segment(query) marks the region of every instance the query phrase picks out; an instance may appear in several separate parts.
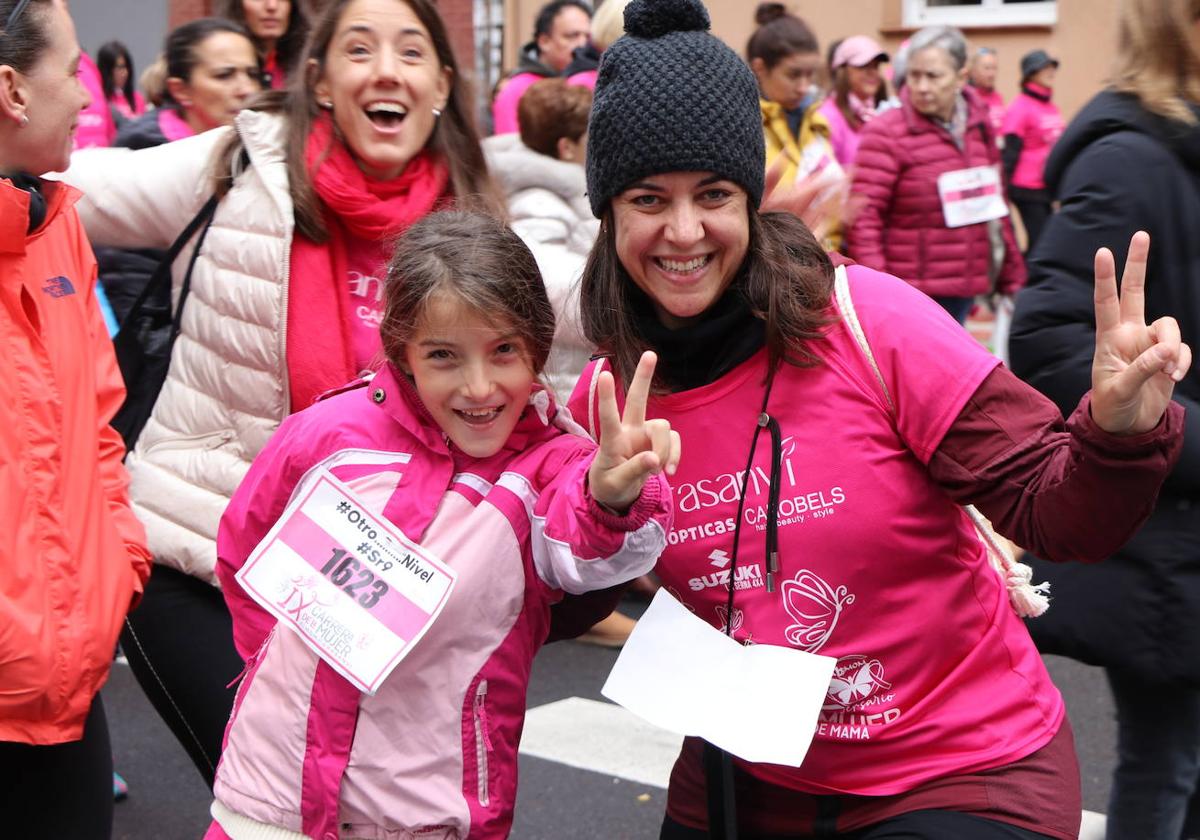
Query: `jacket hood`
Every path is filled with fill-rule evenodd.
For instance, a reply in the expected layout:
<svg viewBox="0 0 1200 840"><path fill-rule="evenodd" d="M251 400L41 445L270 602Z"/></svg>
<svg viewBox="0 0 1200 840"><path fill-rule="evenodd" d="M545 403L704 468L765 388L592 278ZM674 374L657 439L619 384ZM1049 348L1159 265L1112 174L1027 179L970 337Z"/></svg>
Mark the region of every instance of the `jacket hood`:
<svg viewBox="0 0 1200 840"><path fill-rule="evenodd" d="M113 142L113 146L137 150L162 145L168 141L159 123L159 114L158 109L152 109L123 124Z"/></svg>
<svg viewBox="0 0 1200 840"><path fill-rule="evenodd" d="M540 61L539 52L534 42L529 42L522 48L518 64L516 68L511 75L515 75L523 73L530 73L544 77L557 77L558 73Z"/></svg>
<svg viewBox="0 0 1200 840"><path fill-rule="evenodd" d="M1067 167L1086 146L1106 136L1123 131L1132 131L1148 135L1166 146L1189 170L1200 170L1200 126L1190 126L1147 111L1134 95L1110 90L1106 90L1096 95L1079 113L1066 129L1052 151L1045 168L1045 180L1050 192L1054 192ZM1193 105L1193 111L1200 118L1200 109Z"/></svg>
<svg viewBox="0 0 1200 840"><path fill-rule="evenodd" d="M593 44L589 43L574 50L572 56L572 60L565 69L562 75L568 77L579 73L597 70L600 62L601 54Z"/></svg>
<svg viewBox="0 0 1200 840"><path fill-rule="evenodd" d="M586 180L584 168L578 164L553 158L539 153L524 145L517 134L506 134L486 138L482 144L490 171L502 187L509 199L522 190L538 188L548 190L562 199L582 218L592 219L586 196Z"/></svg>

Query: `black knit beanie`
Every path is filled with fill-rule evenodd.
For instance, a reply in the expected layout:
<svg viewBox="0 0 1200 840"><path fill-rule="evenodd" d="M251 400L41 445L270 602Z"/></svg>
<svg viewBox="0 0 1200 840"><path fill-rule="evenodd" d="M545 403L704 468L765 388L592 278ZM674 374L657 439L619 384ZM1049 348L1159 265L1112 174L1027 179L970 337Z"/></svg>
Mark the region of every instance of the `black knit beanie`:
<svg viewBox="0 0 1200 840"><path fill-rule="evenodd" d="M700 0L634 0L624 9L626 34L603 51L589 123L586 170L589 200L594 214L599 218L611 199L642 177L672 172L712 172L739 184L748 192L751 208L759 206L764 188L765 148L757 82L751 70L729 47L708 32L711 19Z"/></svg>

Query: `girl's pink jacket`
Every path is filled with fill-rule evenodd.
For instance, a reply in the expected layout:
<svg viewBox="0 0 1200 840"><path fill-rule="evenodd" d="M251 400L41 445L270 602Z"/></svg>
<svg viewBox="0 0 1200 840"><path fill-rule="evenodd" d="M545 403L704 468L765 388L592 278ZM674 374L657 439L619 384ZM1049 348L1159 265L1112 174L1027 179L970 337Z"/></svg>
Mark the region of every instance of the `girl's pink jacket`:
<svg viewBox="0 0 1200 840"><path fill-rule="evenodd" d="M546 392L538 390L503 450L488 459L474 459L450 447L407 380L386 367L368 385L360 383L287 419L254 463L220 523L218 574L234 619L234 639L248 669L239 689L215 786L216 799L239 815L318 838L504 838L510 829L516 790L517 756L531 662L547 634L550 606L563 596L620 583L649 571L664 548L672 517L671 491L662 477L652 478L627 516L611 516L590 499L585 482L595 445ZM441 616L373 697L362 694L307 648L291 630L280 628L239 586L233 576L282 512L291 495L321 468L331 471L374 510L458 571L457 585Z"/></svg>

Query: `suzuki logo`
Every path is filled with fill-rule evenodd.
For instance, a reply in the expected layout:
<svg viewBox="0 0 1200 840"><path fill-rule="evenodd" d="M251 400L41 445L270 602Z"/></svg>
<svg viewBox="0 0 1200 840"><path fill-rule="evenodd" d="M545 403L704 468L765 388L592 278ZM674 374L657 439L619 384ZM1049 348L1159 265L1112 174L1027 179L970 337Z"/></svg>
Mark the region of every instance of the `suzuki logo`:
<svg viewBox="0 0 1200 840"><path fill-rule="evenodd" d="M712 552L709 556L711 563L714 567L723 568L727 567L730 563L731 559L725 551L718 549Z"/></svg>

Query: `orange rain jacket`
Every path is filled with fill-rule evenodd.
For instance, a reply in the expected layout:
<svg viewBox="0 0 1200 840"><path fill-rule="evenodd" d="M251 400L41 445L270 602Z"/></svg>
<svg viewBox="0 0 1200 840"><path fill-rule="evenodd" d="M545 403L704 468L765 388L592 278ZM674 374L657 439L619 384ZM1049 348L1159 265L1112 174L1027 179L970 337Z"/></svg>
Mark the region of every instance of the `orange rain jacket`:
<svg viewBox="0 0 1200 840"><path fill-rule="evenodd" d="M0 740L47 745L80 739L90 703L108 675L121 622L148 577L150 560L143 529L129 508L121 438L108 424L124 399L124 387L94 293L96 261L73 206L80 194L64 184L47 184L47 221L27 235L29 194L0 179L0 478Z"/></svg>

